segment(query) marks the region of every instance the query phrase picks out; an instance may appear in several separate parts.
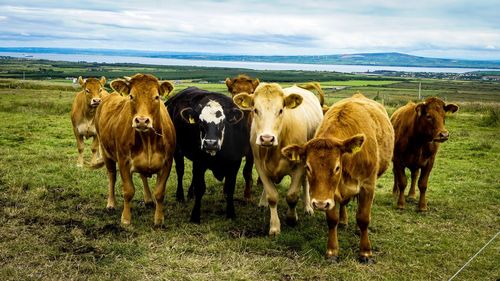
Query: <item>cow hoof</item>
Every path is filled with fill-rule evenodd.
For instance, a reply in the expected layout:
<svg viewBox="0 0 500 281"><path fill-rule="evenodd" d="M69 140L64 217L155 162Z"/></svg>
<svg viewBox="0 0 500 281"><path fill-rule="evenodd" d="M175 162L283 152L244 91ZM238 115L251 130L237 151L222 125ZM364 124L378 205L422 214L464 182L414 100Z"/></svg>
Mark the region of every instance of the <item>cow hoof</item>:
<svg viewBox="0 0 500 281"><path fill-rule="evenodd" d="M295 226L298 224L298 219L296 217L292 216L287 216L285 222L286 220L287 225L294 227Z"/></svg>
<svg viewBox="0 0 500 281"><path fill-rule="evenodd" d="M325 256L325 259L329 262L333 264L338 264L339 262L339 257L337 256L327 256L329 255Z"/></svg>
<svg viewBox="0 0 500 281"><path fill-rule="evenodd" d="M196 224L200 224L200 220L199 216L198 218L191 216L190 221L192 223Z"/></svg>
<svg viewBox="0 0 500 281"><path fill-rule="evenodd" d="M132 223L131 222L130 220L122 219L121 222L122 225L124 226L128 226Z"/></svg>
<svg viewBox="0 0 500 281"><path fill-rule="evenodd" d="M180 203L185 203L185 199L184 195L176 195L176 201Z"/></svg>
<svg viewBox="0 0 500 281"><path fill-rule="evenodd" d="M415 197L408 196L406 199L406 202L411 203L413 203L417 201Z"/></svg>
<svg viewBox="0 0 500 281"><path fill-rule="evenodd" d="M311 206L307 206L305 209L305 212L306 214L311 216L314 215L314 210Z"/></svg>
<svg viewBox="0 0 500 281"><path fill-rule="evenodd" d="M423 208L418 208L417 211L421 213L424 213L428 211L427 207Z"/></svg>
<svg viewBox="0 0 500 281"><path fill-rule="evenodd" d="M359 259L358 259L361 264L370 265L375 264L375 260L371 257L364 256L360 256Z"/></svg>
<svg viewBox="0 0 500 281"><path fill-rule="evenodd" d="M269 231L269 236L271 237L275 237L279 235L280 233L280 229L278 228L271 228Z"/></svg>
<svg viewBox="0 0 500 281"><path fill-rule="evenodd" d="M345 223L339 222L338 227L340 229L347 229L348 225L348 223Z"/></svg>
<svg viewBox="0 0 500 281"><path fill-rule="evenodd" d="M230 215L229 212L226 216L227 219L231 219L234 220L236 217L235 213L231 213Z"/></svg>
<svg viewBox="0 0 500 281"><path fill-rule="evenodd" d="M114 212L115 211L115 207L113 206L108 205L106 208L107 211L110 212Z"/></svg>
<svg viewBox="0 0 500 281"><path fill-rule="evenodd" d="M153 208L155 207L155 203L152 201L148 201L150 202L144 202L145 207L148 208Z"/></svg>
<svg viewBox="0 0 500 281"><path fill-rule="evenodd" d="M159 227L163 226L164 222L164 218L158 219L155 218L154 221L154 225L155 227Z"/></svg>

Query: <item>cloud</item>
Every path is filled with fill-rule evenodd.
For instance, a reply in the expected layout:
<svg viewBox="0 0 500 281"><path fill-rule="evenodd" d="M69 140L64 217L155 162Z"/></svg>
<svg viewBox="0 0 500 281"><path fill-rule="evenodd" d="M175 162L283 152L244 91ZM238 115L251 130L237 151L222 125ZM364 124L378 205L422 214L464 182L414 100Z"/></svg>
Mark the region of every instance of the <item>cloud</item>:
<svg viewBox="0 0 500 281"><path fill-rule="evenodd" d="M87 1L65 1L58 3L51 1L7 1L0 5L0 37L6 46L79 47L227 53L242 54L287 55L398 51L417 54L424 53L452 56L466 53L470 59L474 57L500 59L500 51L484 46L500 46L500 22L494 1L477 0L473 2L444 0L439 1L423 0L411 2L383 0L377 1L366 0L350 1L261 1L257 0L241 1Z"/></svg>

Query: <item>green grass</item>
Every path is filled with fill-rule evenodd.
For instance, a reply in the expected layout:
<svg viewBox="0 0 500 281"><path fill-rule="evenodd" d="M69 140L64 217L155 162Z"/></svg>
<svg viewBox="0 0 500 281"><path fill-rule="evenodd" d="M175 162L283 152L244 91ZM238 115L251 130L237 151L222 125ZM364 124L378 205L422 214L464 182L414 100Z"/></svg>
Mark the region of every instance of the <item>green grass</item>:
<svg viewBox="0 0 500 281"><path fill-rule="evenodd" d="M340 263L332 264L322 258L326 249L327 229L324 215L319 213L306 218L299 203L299 225L291 228L284 223L287 178L280 186L279 214L282 219L282 234L275 238L267 238L269 211L258 208L256 202L262 187L253 187L253 203L246 204L243 199L243 180L240 172L237 183L236 204L237 220L225 220L222 186L207 172L207 191L202 204L202 224L196 225L188 222L193 202L181 204L174 201L176 177L174 168L167 185L165 228L153 228L153 211L142 205L142 186L137 175L131 227L122 227L119 222L122 203L119 180L117 186L118 210L111 212L105 211L107 178L104 171L76 168L77 151L69 117L70 104L77 90L43 83L38 86L0 87L0 203L0 280L60 279L92 280L151 279L182 280L447 280L500 229L500 144L498 138L500 131L497 123L484 121L489 115L488 108L498 106L498 99L485 106L475 106L473 110L462 110L447 119L447 127L451 135L450 140L441 146L430 181L428 193L429 213L417 213L415 204L409 203L404 211L396 210L392 194L392 174L390 170L379 180L372 212L370 236L376 264L367 266L357 263L359 239L355 218L355 201L349 207L349 227L339 231ZM500 242L498 238L464 269L455 280L497 280L500 276ZM340 92L327 92L328 99L332 102L360 90L372 98L379 92L402 102L416 98L408 88L380 88L380 84L352 87ZM225 92L224 84L199 84L202 88ZM190 179L190 164L188 160L184 184L188 186ZM478 97L494 95L484 86L485 92ZM178 90L191 84L176 84ZM86 160L91 158L87 145Z"/></svg>

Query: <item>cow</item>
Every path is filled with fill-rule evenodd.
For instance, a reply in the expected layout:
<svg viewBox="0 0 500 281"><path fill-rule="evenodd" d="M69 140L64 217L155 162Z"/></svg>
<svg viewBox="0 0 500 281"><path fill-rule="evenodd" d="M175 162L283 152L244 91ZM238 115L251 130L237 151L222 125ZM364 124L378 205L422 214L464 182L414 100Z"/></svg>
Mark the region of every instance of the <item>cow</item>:
<svg viewBox="0 0 500 281"><path fill-rule="evenodd" d="M200 217L201 201L206 189L204 177L206 170L211 170L216 179L220 181L224 180L224 193L226 197L226 215L229 219L235 217L234 203L233 198L237 175L242 159L249 149L249 141L250 131L246 123L246 115L233 103L232 99L222 94L207 91L194 87L190 87L180 92L165 102L168 110L173 119L177 134L177 147L174 155L178 182L176 195L178 199L184 200L182 181L184 172L184 156L193 161L192 184L189 190L194 190L195 201L190 220L195 223L200 223Z"/></svg>
<svg viewBox="0 0 500 281"><path fill-rule="evenodd" d="M288 159L306 167L310 190L311 205L316 210L325 211L327 223L329 227L326 257L334 261L338 260L339 247L337 235L337 228L338 224L347 225L348 219L346 209L347 203L353 198L357 198L358 206L356 217L357 223L360 230L360 244L359 261L363 263L373 263L371 247L368 235L368 228L371 218L371 210L377 178L381 176L387 169L390 163L393 151L394 141L394 132L387 113L383 106L372 100L366 98L361 94L357 94L352 97L340 101L334 104L326 114L313 139L304 144L294 144L286 147L281 151Z"/></svg>
<svg viewBox="0 0 500 281"><path fill-rule="evenodd" d="M393 164L394 181L393 192L394 196L398 198L397 203L397 208L401 209L405 209L405 202L404 193L407 183L407 178L404 170L407 168L411 171L411 185L408 196L410 200L415 200L415 186L418 178L418 187L420 191L420 196L418 204L418 211L427 211L427 204L425 196L430 175L440 143L448 140L449 134L444 125L446 113L454 113L460 108L456 105L451 103L447 104L439 98L434 97L430 97L417 104L410 102L406 105L396 110L391 117L391 121L395 132L395 140Z"/></svg>
<svg viewBox="0 0 500 281"><path fill-rule="evenodd" d="M137 74L131 77L113 80L111 86L115 92L104 98L96 113L96 129L101 148L103 161L101 165L96 165L96 168L105 164L108 175L108 209L115 209L115 201L116 163L118 163L119 171L121 176L124 201L121 223L128 226L131 222L131 215L130 204L135 192L131 173L139 173L145 185L145 202L150 201L151 197L146 177L157 175L155 194L155 205L154 224L158 226L163 224L164 220L163 203L166 184L172 167L176 136L174 126L161 98L173 90L173 84L167 81L159 81L156 77L146 74Z"/></svg>
<svg viewBox="0 0 500 281"><path fill-rule="evenodd" d="M275 184L279 183L287 175L291 176L291 183L286 198L289 207L286 216L286 221L293 226L298 220L296 209L301 185L304 189L304 205L306 213L312 214L313 210L309 203L309 194L304 165L298 165L281 155L281 148L293 143L303 144L314 136L315 131L323 117L321 106L315 95L310 91L294 86L283 89L278 83L260 83L252 95L245 93L239 94L233 97L234 102L243 110L251 110L253 115L250 140L257 171L263 183L264 189L259 204L261 206L270 206L270 221L269 236L279 235L281 230L280 222L277 211L278 195Z"/></svg>
<svg viewBox="0 0 500 281"><path fill-rule="evenodd" d="M244 74L240 74L236 77L232 78L226 78L225 82L228 90L232 97L240 93L244 93L253 94L254 90L258 86L260 82L258 78L252 78ZM249 146L247 153L245 156L246 161L243 170L243 175L245 179L244 197L247 201L251 201L251 189L253 185L252 170L254 161L252 152ZM252 120L251 112L246 111L245 113L248 126L250 128ZM258 183L261 183L259 178Z"/></svg>
<svg viewBox="0 0 500 281"><path fill-rule="evenodd" d="M106 77L101 77L100 79L92 78L83 79L80 75L78 82L82 88L76 95L72 105L71 116L73 131L76 138L78 151L79 154L77 162L77 167L83 167L84 163L84 138L94 138L91 145L92 157L92 164L96 163L99 157L99 143L96 134L94 122L94 118L96 110L100 103L102 98L109 93L104 88L106 81Z"/></svg>

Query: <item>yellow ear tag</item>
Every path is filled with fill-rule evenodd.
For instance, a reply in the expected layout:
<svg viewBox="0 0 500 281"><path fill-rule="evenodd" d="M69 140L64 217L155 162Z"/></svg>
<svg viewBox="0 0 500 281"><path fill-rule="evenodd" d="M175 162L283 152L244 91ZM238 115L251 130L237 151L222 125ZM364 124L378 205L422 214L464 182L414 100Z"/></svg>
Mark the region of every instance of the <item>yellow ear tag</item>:
<svg viewBox="0 0 500 281"><path fill-rule="evenodd" d="M296 156L294 152L292 152L291 159L292 161L296 161Z"/></svg>
<svg viewBox="0 0 500 281"><path fill-rule="evenodd" d="M195 122L193 117L189 116L189 122L190 124L194 124Z"/></svg>
<svg viewBox="0 0 500 281"><path fill-rule="evenodd" d="M352 154L355 154L359 152L360 150L361 152L361 146L357 146L352 149Z"/></svg>
<svg viewBox="0 0 500 281"><path fill-rule="evenodd" d="M246 101L244 99L241 103L242 107L246 108L247 106L248 108L248 105Z"/></svg>
<svg viewBox="0 0 500 281"><path fill-rule="evenodd" d="M296 105L295 99L290 105L289 107L293 109L294 107L295 109Z"/></svg>

